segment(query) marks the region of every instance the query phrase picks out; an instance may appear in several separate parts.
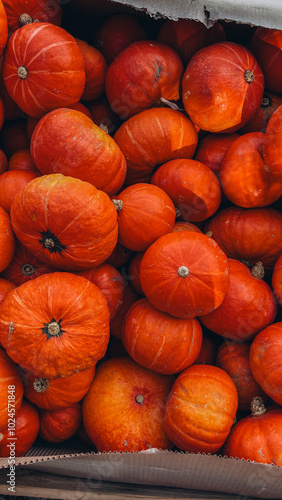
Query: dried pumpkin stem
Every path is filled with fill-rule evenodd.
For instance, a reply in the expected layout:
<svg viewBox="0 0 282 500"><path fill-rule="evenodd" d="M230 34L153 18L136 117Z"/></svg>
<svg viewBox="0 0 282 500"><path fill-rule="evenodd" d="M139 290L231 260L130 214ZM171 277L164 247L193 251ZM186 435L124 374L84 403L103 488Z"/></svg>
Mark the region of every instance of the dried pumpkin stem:
<svg viewBox="0 0 282 500"><path fill-rule="evenodd" d="M259 261L252 267L251 272L252 276L253 276L258 279L263 279L265 274L264 268L262 262Z"/></svg>
<svg viewBox="0 0 282 500"><path fill-rule="evenodd" d="M112 199L112 201L117 211L118 212L122 210L123 206L123 201L118 199Z"/></svg>
<svg viewBox="0 0 282 500"><path fill-rule="evenodd" d="M245 72L244 77L246 82L249 84L253 81L255 77L253 72L251 70L247 69Z"/></svg>
<svg viewBox="0 0 282 500"><path fill-rule="evenodd" d="M29 14L25 13L24 13L20 15L18 20L21 25L23 26L27 24L29 24L33 22L32 18Z"/></svg>
<svg viewBox="0 0 282 500"><path fill-rule="evenodd" d="M56 322L51 322L53 323L49 323L48 326L47 331L48 329L48 334L52 336L55 336L59 334L61 330L59 324Z"/></svg>
<svg viewBox="0 0 282 500"><path fill-rule="evenodd" d="M190 273L189 269L185 266L180 266L177 271L177 272L179 276L184 278L188 276Z"/></svg>
<svg viewBox="0 0 282 500"><path fill-rule="evenodd" d="M27 79L28 77L28 70L23 66L19 66L17 70L17 74L20 79Z"/></svg>
<svg viewBox="0 0 282 500"><path fill-rule="evenodd" d="M47 248L51 248L55 246L55 243L53 239L51 238L46 238L44 242L44 246Z"/></svg>
<svg viewBox="0 0 282 500"><path fill-rule="evenodd" d="M136 394L135 400L137 403L141 405L141 403L142 405L145 399L143 395L142 394L138 394L137 396Z"/></svg>
<svg viewBox="0 0 282 500"><path fill-rule="evenodd" d="M99 128L100 128L108 134L109 134L109 131L107 126L101 123L99 126Z"/></svg>
<svg viewBox="0 0 282 500"><path fill-rule="evenodd" d="M20 267L21 273L25 276L29 276L33 275L36 271L36 268L31 264L27 263Z"/></svg>
<svg viewBox="0 0 282 500"><path fill-rule="evenodd" d="M49 380L45 378L36 378L33 383L34 390L39 393L43 393L44 392L48 389L49 385Z"/></svg>
<svg viewBox="0 0 282 500"><path fill-rule="evenodd" d="M254 397L250 405L251 411L252 416L256 416L263 415L266 411L266 407L265 407L263 399L260 397Z"/></svg>
<svg viewBox="0 0 282 500"><path fill-rule="evenodd" d="M263 97L261 105L261 107L266 108L270 106L270 98L266 97Z"/></svg>
<svg viewBox="0 0 282 500"><path fill-rule="evenodd" d="M206 232L205 235L212 238L213 236L213 232L209 230L209 231Z"/></svg>

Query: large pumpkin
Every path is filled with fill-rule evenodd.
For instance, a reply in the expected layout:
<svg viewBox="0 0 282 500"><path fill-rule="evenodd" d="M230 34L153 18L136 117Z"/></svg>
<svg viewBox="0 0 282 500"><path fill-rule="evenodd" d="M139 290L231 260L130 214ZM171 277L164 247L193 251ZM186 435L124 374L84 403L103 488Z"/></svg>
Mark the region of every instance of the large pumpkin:
<svg viewBox="0 0 282 500"><path fill-rule="evenodd" d="M59 0L2 0L7 14L9 33L11 34L15 31L23 26L32 22L48 22L56 25L60 25L62 16L62 7Z"/></svg>
<svg viewBox="0 0 282 500"><path fill-rule="evenodd" d="M212 239L200 233L188 231L170 233L159 238L147 249L141 262L140 271L141 285L144 293L152 304L157 308L174 316L182 318L191 318L204 315L216 308L221 304L227 292L229 284L229 264L226 256Z"/></svg>
<svg viewBox="0 0 282 500"><path fill-rule="evenodd" d="M5 85L10 95L24 113L34 117L40 117L50 110L64 106L67 106L79 101L84 89L85 81L85 63L80 50L74 38L65 30L50 23L32 23L26 25L14 32L10 38L6 48L3 66L3 77Z"/></svg>
<svg viewBox="0 0 282 500"><path fill-rule="evenodd" d="M35 164L42 174L60 173L86 181L110 195L115 194L121 187L124 181L126 173L126 161L119 148L112 138L89 118L79 111L63 108L49 113L40 120L35 129L31 141L31 153Z"/></svg>
<svg viewBox="0 0 282 500"><path fill-rule="evenodd" d="M19 373L16 365L3 349L0 348L0 397L1 401L0 408L0 430L4 429L8 427L9 411L8 411L11 406L11 401L12 403L15 414L19 409L21 405L23 396L23 383Z"/></svg>
<svg viewBox="0 0 282 500"><path fill-rule="evenodd" d="M69 407L56 410L48 410L40 409L39 412L40 425L39 432L40 437L49 442L59 443L71 438L78 430L82 421L81 403L75 403Z"/></svg>
<svg viewBox="0 0 282 500"><path fill-rule="evenodd" d="M2 272L9 264L13 256L15 249L15 240L11 224L9 215L5 212L3 208L0 207L0 272Z"/></svg>
<svg viewBox="0 0 282 500"><path fill-rule="evenodd" d="M0 339L9 356L18 364L38 377L45 378L67 377L75 373L91 367L105 354L109 338L109 312L106 299L98 287L85 278L69 273L54 272L56 273L43 275L16 288L7 295L2 303L0 317Z"/></svg>
<svg viewBox="0 0 282 500"><path fill-rule="evenodd" d="M110 255L116 245L118 228L116 211L108 195L102 191L97 190L92 184L60 174L52 174L37 178L25 185L12 202L11 217L13 230L18 238L26 248L40 260L60 269L73 270L88 269L104 262Z"/></svg>

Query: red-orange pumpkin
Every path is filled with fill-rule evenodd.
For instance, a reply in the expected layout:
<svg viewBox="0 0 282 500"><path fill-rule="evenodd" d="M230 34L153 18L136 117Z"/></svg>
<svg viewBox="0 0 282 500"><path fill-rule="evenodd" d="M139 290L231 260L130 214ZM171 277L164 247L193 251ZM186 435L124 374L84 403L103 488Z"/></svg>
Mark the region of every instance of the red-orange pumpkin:
<svg viewBox="0 0 282 500"><path fill-rule="evenodd" d="M195 154L194 157L195 160L203 163L208 167L216 174L220 172L223 159L228 148L239 136L238 134L234 133L232 134L210 134L205 137L200 141Z"/></svg>
<svg viewBox="0 0 282 500"><path fill-rule="evenodd" d="M125 281L124 295L122 303L119 309L114 317L110 323L110 334L116 338L120 339L122 335L122 328L125 316L130 308L135 302L141 298L137 291L130 285L130 281Z"/></svg>
<svg viewBox="0 0 282 500"><path fill-rule="evenodd" d="M128 353L136 362L145 367L159 373L166 374L174 374L180 372L192 364L197 357L200 351L202 340L202 330L200 324L197 319L188 319L176 318L166 313L160 311L150 304L148 300L144 298L132 305L123 323L122 341Z"/></svg>
<svg viewBox="0 0 282 500"><path fill-rule="evenodd" d="M187 231L189 231L201 233L202 231L195 225L191 223L184 221L177 221L174 226L172 230L172 232Z"/></svg>
<svg viewBox="0 0 282 500"><path fill-rule="evenodd" d="M238 408L238 394L234 383L229 375L218 367L202 364L190 366L179 375L174 383L166 404L165 415L165 428L168 435L174 444L182 450L192 452L214 453L219 450L230 432Z"/></svg>
<svg viewBox="0 0 282 500"><path fill-rule="evenodd" d="M21 189L24 186L32 180L36 178L42 174L32 171L24 170L9 170L0 175L0 206L8 213L10 213L12 203L15 196Z"/></svg>
<svg viewBox="0 0 282 500"><path fill-rule="evenodd" d="M141 262L140 271L141 286L145 295L154 306L164 312L180 318L191 318L204 315L216 308L221 304L227 292L229 284L229 266L228 259L215 242L203 234L189 231L170 233L159 238L146 251Z"/></svg>
<svg viewBox="0 0 282 500"><path fill-rule="evenodd" d="M9 33L12 33L26 24L33 22L47 22L60 26L62 14L62 7L59 0L8 0L2 0L7 14Z"/></svg>
<svg viewBox="0 0 282 500"><path fill-rule="evenodd" d="M251 120L241 129L240 128L240 133L261 132L265 132L268 122L272 115L276 110L282 103L282 95L276 94L265 90L263 96L262 101L260 107Z"/></svg>
<svg viewBox="0 0 282 500"><path fill-rule="evenodd" d="M282 71L281 67L282 63L282 35L281 30L275 29L269 29L261 27L258 27L255 32L252 38L250 48L257 60L264 74L265 80L265 85L267 89L273 92L282 93Z"/></svg>
<svg viewBox="0 0 282 500"><path fill-rule="evenodd" d="M8 37L8 27L6 10L5 9L2 0L0 0L0 58L3 53L6 46L7 41Z"/></svg>
<svg viewBox="0 0 282 500"><path fill-rule="evenodd" d="M23 149L18 151L17 151L10 157L8 165L8 169L11 170L24 170L33 171L39 174L41 174L40 173L36 167L32 159L31 154L29 149Z"/></svg>
<svg viewBox="0 0 282 500"><path fill-rule="evenodd" d="M120 124L120 120L117 114L113 112L105 96L103 96L98 99L88 104L91 117L94 123L100 127L110 135L113 136L117 129Z"/></svg>
<svg viewBox="0 0 282 500"><path fill-rule="evenodd" d="M40 117L50 110L75 103L79 101L84 89L85 79L85 63L80 50L74 38L65 30L51 23L32 23L24 26L13 33L8 42L3 63L3 79L10 96L26 114L35 117Z"/></svg>
<svg viewBox="0 0 282 500"><path fill-rule="evenodd" d="M17 369L16 365L3 349L0 348L0 398L1 402L0 407L0 431L8 427L9 411L9 402L12 402L13 408L17 413L21 405L23 396L23 383L19 373Z"/></svg>
<svg viewBox="0 0 282 500"><path fill-rule="evenodd" d="M265 139L263 147L263 157L266 165L269 170L273 174L278 177L280 183L282 179L282 125L282 103L273 114L270 119L267 125L265 133Z"/></svg>
<svg viewBox="0 0 282 500"><path fill-rule="evenodd" d="M76 38L76 41L82 53L84 60L85 64L85 68L86 78L84 90L80 100L85 101L91 101L96 99L102 96L104 92L105 86L105 80L108 67L106 60L101 52L84 41Z"/></svg>
<svg viewBox="0 0 282 500"><path fill-rule="evenodd" d="M6 156L3 150L1 148L0 151L0 174L4 173L7 170L8 166L8 161Z"/></svg>
<svg viewBox="0 0 282 500"><path fill-rule="evenodd" d="M113 358L103 363L99 366L94 380L82 404L83 419L86 431L96 446L98 451L140 451L152 448L169 449L173 446L165 433L163 420L165 404L175 377L158 374L139 365L129 358Z"/></svg>
<svg viewBox="0 0 282 500"><path fill-rule="evenodd" d="M13 229L17 237L28 250L40 260L60 269L71 270L89 269L104 262L114 249L117 239L118 228L116 211L108 195L102 191L97 190L92 184L60 174L51 174L36 178L25 185L19 193L14 198L11 209L11 218Z"/></svg>
<svg viewBox="0 0 282 500"><path fill-rule="evenodd" d="M48 410L40 409L39 412L40 424L39 435L45 440L49 442L58 443L62 442L74 436L80 427L82 420L82 416L81 403L76 403L66 408L55 410Z"/></svg>
<svg viewBox="0 0 282 500"><path fill-rule="evenodd" d="M18 364L38 377L45 378L67 377L75 373L91 367L105 354L109 338L109 312L105 297L98 287L85 278L69 273L54 272L56 273L43 275L22 285L9 293L5 298L1 306L0 319L0 339L9 356Z"/></svg>
<svg viewBox="0 0 282 500"><path fill-rule="evenodd" d="M201 347L200 352L193 364L201 364L216 365L216 361L218 346L216 340L212 337L211 332L208 332L204 329L202 332L202 343Z"/></svg>
<svg viewBox="0 0 282 500"><path fill-rule="evenodd" d="M142 257L143 259L144 252L136 252L132 257L129 263L128 268L128 278L130 281L131 285L134 289L141 297L144 296L140 281L140 268Z"/></svg>
<svg viewBox="0 0 282 500"><path fill-rule="evenodd" d="M17 287L16 286L13 282L12 282L3 278L0 278L0 304L2 303L5 297L9 291ZM3 277L3 272L2 275Z"/></svg>
<svg viewBox="0 0 282 500"><path fill-rule="evenodd" d="M3 208L0 207L0 273L9 265L14 254L15 248L15 240L13 232L11 225L10 218Z"/></svg>
<svg viewBox="0 0 282 500"><path fill-rule="evenodd" d="M282 253L281 255L278 259L274 267L272 277L272 288L275 296L280 305L282 305Z"/></svg>
<svg viewBox="0 0 282 500"><path fill-rule="evenodd" d="M22 404L15 416L11 419L11 423L15 417L15 428L14 432L15 444L15 456L20 457L26 454L34 443L39 431L39 416L38 411L35 406L31 404L27 401L23 400ZM11 452L12 448L9 446L13 441L13 437L10 433L11 428L7 428L0 431L0 457L11 457Z"/></svg>

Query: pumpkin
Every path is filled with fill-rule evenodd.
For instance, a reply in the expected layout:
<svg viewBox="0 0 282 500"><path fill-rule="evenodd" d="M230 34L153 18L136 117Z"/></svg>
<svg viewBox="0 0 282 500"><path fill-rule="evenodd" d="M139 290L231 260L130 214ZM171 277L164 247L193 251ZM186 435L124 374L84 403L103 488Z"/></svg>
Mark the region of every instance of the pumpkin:
<svg viewBox="0 0 282 500"><path fill-rule="evenodd" d="M17 369L16 365L3 349L0 348L0 396L1 400L0 411L0 431L8 427L8 420L11 416L14 418L21 405L23 396L23 382Z"/></svg>
<svg viewBox="0 0 282 500"><path fill-rule="evenodd" d="M14 433L16 441L14 450L16 457L20 457L26 454L29 450L37 437L39 430L39 416L38 411L35 406L31 404L27 401L23 400L22 404L15 416L15 427ZM0 433L0 457L11 457L12 446L8 446L13 442L13 438L10 433L10 429L7 427L6 429L2 429Z"/></svg>
<svg viewBox="0 0 282 500"><path fill-rule="evenodd" d="M56 443L60 443L74 436L80 427L82 420L82 412L80 403L75 403L69 407L56 410L49 410L39 409L39 416L40 421L39 436L49 442Z"/></svg>
<svg viewBox="0 0 282 500"><path fill-rule="evenodd" d="M13 232L11 225L10 218L3 208L0 207L0 272L2 272L9 264L14 254L15 248L15 240Z"/></svg>
<svg viewBox="0 0 282 500"><path fill-rule="evenodd" d="M273 92L282 93L282 72L281 68L282 60L282 35L281 30L275 29L269 29L258 27L255 31L251 40L250 48L257 60L264 74L265 80L265 85L268 90Z"/></svg>
<svg viewBox="0 0 282 500"><path fill-rule="evenodd" d="M65 30L50 23L32 23L24 26L13 33L8 42L3 63L3 79L9 94L23 112L33 117L39 118L52 109L70 105L79 101L84 89L85 79L85 66L82 54L74 38Z"/></svg>
<svg viewBox="0 0 282 500"><path fill-rule="evenodd" d="M201 233L202 231L195 225L189 222L183 221L176 221L175 225L173 227L172 232L187 231L189 231Z"/></svg>
<svg viewBox="0 0 282 500"><path fill-rule="evenodd" d="M3 150L1 148L0 151L0 174L4 173L7 170L8 166L8 161L6 156Z"/></svg>
<svg viewBox="0 0 282 500"><path fill-rule="evenodd" d="M132 117L122 124L115 134L114 139L125 156L127 163L127 170L126 181L127 185L139 182L150 182L155 167L164 163L170 160L184 158L192 158L197 145L198 137L196 130L194 126L189 119L180 112L169 108L156 108L144 111Z"/></svg>
<svg viewBox="0 0 282 500"><path fill-rule="evenodd" d="M236 133L230 134L217 134L213 133L215 134L210 134L203 138L199 143L195 154L194 159L204 164L212 170L216 175L220 172L222 164L223 159L227 150L232 143L240 136Z"/></svg>
<svg viewBox="0 0 282 500"><path fill-rule="evenodd" d="M24 116L24 114L10 96L5 86L3 79L2 71L3 59L3 55L0 59L0 66L1 70L0 77L0 94L4 107L4 113L5 121L10 120L16 120L21 117L22 119Z"/></svg>
<svg viewBox="0 0 282 500"><path fill-rule="evenodd" d="M148 300L144 298L133 304L128 312L123 324L122 341L128 353L136 362L145 367L156 372L164 374L174 374L180 372L192 364L197 357L200 351L202 340L202 330L200 324L196 318L188 319L176 318L166 313L160 311L150 304Z"/></svg>
<svg viewBox="0 0 282 500"><path fill-rule="evenodd" d="M200 364L191 366L182 372L175 380L166 404L164 421L167 434L174 444L181 450L196 453L214 453L219 450L230 432L238 408L238 394L234 383L229 375L218 367Z"/></svg>
<svg viewBox="0 0 282 500"><path fill-rule="evenodd" d="M201 364L216 365L216 361L217 353L218 348L216 340L212 337L212 332L209 332L204 329L203 328L202 335L202 343L201 348L199 354L193 364Z"/></svg>
<svg viewBox="0 0 282 500"><path fill-rule="evenodd" d="M113 358L102 363L97 369L95 378L82 404L83 421L87 433L99 451L139 451L153 448L164 449L170 449L172 445L165 432L163 422L165 403L170 391L174 378L170 376L158 374L139 365L129 358Z"/></svg>
<svg viewBox="0 0 282 500"><path fill-rule="evenodd" d="M193 123L203 130L211 132L234 132L247 123L254 115L261 103L264 89L264 76L255 58L247 48L232 42L221 42L204 48L197 52L189 62L183 77L182 83L183 91L182 98L185 109Z"/></svg>
<svg viewBox="0 0 282 500"><path fill-rule="evenodd" d="M281 451L282 410L275 408L265 408L262 398L254 398L251 407L251 415L243 418L236 423L232 429L224 445L223 452L227 457L232 457L260 463L271 464L281 467L282 462Z"/></svg>
<svg viewBox="0 0 282 500"><path fill-rule="evenodd" d="M265 133L268 122L272 115L276 110L282 103L282 96L265 90L263 96L262 101L260 107L257 111L252 119L241 129L240 128L240 133L261 132Z"/></svg>
<svg viewBox="0 0 282 500"><path fill-rule="evenodd" d="M54 267L67 270L73 270L88 269L104 262L114 249L117 239L118 228L116 211L108 195L102 191L96 189L92 184L61 174L50 174L34 179L24 186L14 198L11 209L11 219L13 229L17 237L26 248L40 260Z"/></svg>
<svg viewBox="0 0 282 500"><path fill-rule="evenodd" d="M110 65L106 76L105 85L105 92L112 109L124 120L145 110L150 108L156 103L160 103L162 99L177 101L180 97L179 89L180 83L183 73L183 65L180 58L176 52L166 45L155 41L149 41L145 40L132 43L121 52Z"/></svg>
<svg viewBox="0 0 282 500"><path fill-rule="evenodd" d="M249 360L250 342L236 342L226 341L220 345L217 353L216 366L217 366L227 372L234 382L238 393L238 409L244 411L249 411L251 403L254 397L261 397L266 402L268 398L254 378L251 372Z"/></svg>
<svg viewBox="0 0 282 500"><path fill-rule="evenodd" d="M17 151L9 158L8 167L9 170L23 170L32 171L37 173L40 174L40 173L36 167L32 159L31 154L29 149L23 149Z"/></svg>
<svg viewBox="0 0 282 500"><path fill-rule="evenodd" d="M282 216L280 212L272 207L247 209L236 207L228 207L216 213L205 226L204 231L215 240L228 257L239 260L250 261L251 266L260 261L266 269L271 269L282 252Z"/></svg>
<svg viewBox="0 0 282 500"><path fill-rule="evenodd" d="M124 290L124 295L122 303L114 317L110 323L110 334L117 339L121 339L122 333L122 328L125 316L130 308L135 302L141 298L137 291L130 285L130 281L124 280L125 287Z"/></svg>
<svg viewBox="0 0 282 500"><path fill-rule="evenodd" d="M0 139L1 147L9 159L16 151L29 148L30 142L27 134L26 127L26 121L22 119L16 119L11 121L5 121L0 133Z"/></svg>
<svg viewBox="0 0 282 500"><path fill-rule="evenodd" d="M36 376L42 378L68 377L74 373L93 367L100 358L105 354L109 338L109 312L105 297L98 287L85 278L69 273L57 272L36 277L36 279L25 283L8 294L2 303L0 315L0 341L13 361Z"/></svg>
<svg viewBox="0 0 282 500"><path fill-rule="evenodd" d="M108 257L106 262L110 264L117 268L122 268L130 259L134 252L128 249L121 244L117 241L113 251L109 257Z"/></svg>
<svg viewBox="0 0 282 500"><path fill-rule="evenodd" d="M265 393L281 406L282 404L282 389L281 385L282 367L282 322L278 322L271 325L259 332L252 342L249 357L251 370L254 378Z"/></svg>
<svg viewBox="0 0 282 500"><path fill-rule="evenodd" d="M105 96L103 96L88 104L91 117L94 123L100 127L110 135L113 136L120 124L120 120L117 114L113 112Z"/></svg>
<svg viewBox="0 0 282 500"><path fill-rule="evenodd" d="M131 285L134 289L141 297L144 296L140 281L140 268L142 257L143 259L144 252L138 252L134 254L130 260L128 267L128 278L130 281Z"/></svg>
<svg viewBox="0 0 282 500"><path fill-rule="evenodd" d="M84 60L85 64L85 68L86 78L84 90L80 100L85 101L91 101L96 99L102 96L104 92L105 86L105 80L108 67L106 60L101 52L84 41L77 38L76 37L76 41L82 53Z"/></svg>
<svg viewBox="0 0 282 500"><path fill-rule="evenodd" d="M6 10L5 9L2 0L0 0L0 57L1 57L5 49L8 37L8 26Z"/></svg>
<svg viewBox="0 0 282 500"><path fill-rule="evenodd" d="M47 22L60 26L62 14L62 7L59 0L17 0L2 0L7 14L9 33L10 35L17 30L26 24L37 22Z"/></svg>
<svg viewBox="0 0 282 500"><path fill-rule="evenodd" d="M41 175L41 174L33 171L23 170L9 170L0 175L0 206L8 213L10 213L11 205L13 200L15 196L21 189L24 186L32 180Z"/></svg>
<svg viewBox="0 0 282 500"><path fill-rule="evenodd" d="M68 377L60 377L55 379L41 378L35 376L23 369L22 372L24 383L24 394L27 399L38 407L48 410L55 410L68 407L75 403L79 402L86 394L91 384L95 374L95 365L89 368L80 372L75 373Z"/></svg>
<svg viewBox="0 0 282 500"><path fill-rule="evenodd" d="M219 178L224 193L231 202L239 206L247 208L260 207L267 206L279 199L282 194L282 184L268 169L263 159L263 147L265 134L258 132L245 134L234 141L228 149L223 160Z"/></svg>
<svg viewBox="0 0 282 500"><path fill-rule="evenodd" d="M34 163L43 175L59 173L86 181L110 195L114 194L122 187L126 173L126 161L118 146L111 137L84 114L78 111L64 108L46 114L39 122L33 133L31 141L31 152ZM60 142L56 139L60 135Z"/></svg>
<svg viewBox="0 0 282 500"><path fill-rule="evenodd" d="M164 312L180 318L191 318L204 315L216 308L221 304L227 292L229 284L229 264L226 256L212 239L200 233L184 231L175 233L170 233L159 238L147 249L141 262L140 271L140 281L144 293L153 306Z"/></svg>
<svg viewBox="0 0 282 500"><path fill-rule="evenodd" d="M221 189L216 175L204 164L192 159L175 159L163 164L157 169L152 178L151 182L165 191L171 199L176 207L181 213L180 217L185 221L196 222L205 220L216 212L219 207L221 200Z"/></svg>
<svg viewBox="0 0 282 500"><path fill-rule="evenodd" d="M100 24L96 32L94 40L94 45L99 49L106 59L109 64L116 58L118 54L130 44L139 40L144 40L148 38L145 30L135 17L127 14L117 14L109 17L104 22Z"/></svg>
<svg viewBox="0 0 282 500"><path fill-rule="evenodd" d="M277 309L275 298L268 284L262 278L264 274L263 266L258 264L252 268L252 272L245 264L229 258L229 272L230 280L229 287L223 301L220 306L206 315L201 317L202 323L208 328L219 335L231 339L239 341L245 341L251 339L261 330L270 324L275 320Z"/></svg>
<svg viewBox="0 0 282 500"><path fill-rule="evenodd" d="M282 103L276 110L271 117L267 125L265 133L265 139L263 147L263 156L265 163L267 167L273 175L277 176L281 184L282 176L282 162L281 157L282 149L281 145L282 131L281 119L282 115Z"/></svg>
<svg viewBox="0 0 282 500"><path fill-rule="evenodd" d="M5 297L9 291L17 287L16 286L13 282L12 282L1 277L0 280L0 304L2 303ZM3 272L2 275L3 277Z"/></svg>
<svg viewBox="0 0 282 500"><path fill-rule="evenodd" d="M10 263L2 273L3 278L10 281L16 286L18 286L30 280L32 280L43 274L54 272L56 269L47 264L44 263L39 260L33 255L18 241L16 241L16 247L15 252L12 259Z"/></svg>
<svg viewBox="0 0 282 500"><path fill-rule="evenodd" d="M112 200L117 211L118 217L118 239L121 244L131 250L139 252L143 252L159 237L170 232L175 222L175 208L173 202L163 189L154 185L143 183L140 183L130 186L125 189Z"/></svg>
<svg viewBox="0 0 282 500"><path fill-rule="evenodd" d="M122 276L118 270L113 266L107 263L100 264L101 265L89 270L75 272L77 274L84 277L94 283L103 293L106 298L110 314L110 321L114 318L118 311L121 306L123 300L124 294L124 282Z"/></svg>
<svg viewBox="0 0 282 500"><path fill-rule="evenodd" d="M282 305L282 253L281 255L278 259L274 267L272 277L272 288L275 296L279 304Z"/></svg>

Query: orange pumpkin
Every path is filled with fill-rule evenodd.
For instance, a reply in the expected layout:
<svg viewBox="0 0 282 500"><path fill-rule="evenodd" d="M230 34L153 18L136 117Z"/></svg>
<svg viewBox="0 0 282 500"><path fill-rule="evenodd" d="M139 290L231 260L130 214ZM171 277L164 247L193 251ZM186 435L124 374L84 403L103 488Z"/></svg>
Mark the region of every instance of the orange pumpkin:
<svg viewBox="0 0 282 500"><path fill-rule="evenodd" d="M23 400L22 404L15 416L15 429L14 433L16 439L15 444L15 457L21 457L27 453L33 444L38 435L39 429L39 416L38 411L35 406L34 406L27 401ZM11 457L11 452L12 448L9 446L13 441L12 437L10 433L11 429L7 428L0 431L0 457Z"/></svg>
<svg viewBox="0 0 282 500"><path fill-rule="evenodd" d="M272 277L272 288L275 296L279 304L282 305L282 254L281 254L274 266Z"/></svg>
<svg viewBox="0 0 282 500"><path fill-rule="evenodd" d="M131 285L134 289L141 297L144 296L140 281L140 268L142 257L143 259L144 252L136 252L132 257L129 263L128 268L128 278L130 281Z"/></svg>
<svg viewBox="0 0 282 500"><path fill-rule="evenodd" d="M17 287L16 286L16 285L10 281L3 278L0 278L0 304L2 303L5 297L9 291Z"/></svg>
<svg viewBox="0 0 282 500"><path fill-rule="evenodd" d="M40 409L39 414L40 422L39 435L46 441L54 443L60 443L74 436L80 427L82 420L81 403L75 403L69 407L56 410L48 410Z"/></svg>
<svg viewBox="0 0 282 500"><path fill-rule="evenodd" d="M184 221L177 221L174 226L172 230L172 232L187 231L189 231L201 233L202 231L195 225L191 223Z"/></svg>
<svg viewBox="0 0 282 500"><path fill-rule="evenodd" d="M281 145L282 131L281 119L282 115L282 103L273 114L270 119L267 125L265 133L265 139L263 147L263 157L266 165L270 172L277 177L281 184L282 174L282 159L281 161L282 147Z"/></svg>
<svg viewBox="0 0 282 500"><path fill-rule="evenodd" d="M108 67L106 60L101 52L84 41L76 38L76 41L82 53L84 59L85 65L86 78L84 90L80 100L85 101L91 101L97 99L103 95L105 87L105 80Z"/></svg>
<svg viewBox="0 0 282 500"><path fill-rule="evenodd" d="M0 411L0 431L8 427L9 411L12 407L11 413L13 419L14 418L22 403L23 393L23 382L17 369L16 365L3 349L0 348L0 396L1 400ZM12 405L9 406L9 401Z"/></svg>
<svg viewBox="0 0 282 500"><path fill-rule="evenodd" d="M124 281L125 286L124 291L124 295L122 303L114 317L110 323L110 333L114 338L120 339L122 335L122 328L125 316L130 308L135 302L141 298L137 291L132 287L128 281Z"/></svg>
<svg viewBox="0 0 282 500"><path fill-rule="evenodd" d="M36 167L32 159L31 154L29 149L23 149L17 151L9 158L8 169L11 170L24 170L33 171L39 174L41 174L40 173Z"/></svg>
<svg viewBox="0 0 282 500"><path fill-rule="evenodd" d="M3 208L0 207L0 273L9 265L14 254L15 248L15 240L13 232L11 225L10 218Z"/></svg>
<svg viewBox="0 0 282 500"><path fill-rule="evenodd" d="M59 0L28 0L28 2L25 0L3 0L8 20L9 33L12 33L27 23L36 22L48 22L60 26L62 14L62 7Z"/></svg>
<svg viewBox="0 0 282 500"><path fill-rule="evenodd" d="M0 0L0 58L3 53L6 46L7 41L8 37L8 25L6 12L2 0Z"/></svg>
<svg viewBox="0 0 282 500"><path fill-rule="evenodd" d="M216 175L220 172L223 159L227 150L232 143L240 136L236 133L230 134L217 134L213 133L208 135L202 139L199 143L195 154L194 159L204 164L212 170Z"/></svg>
<svg viewBox="0 0 282 500"><path fill-rule="evenodd" d="M41 174L33 171L23 170L9 170L0 175L0 206L8 213L10 213L12 202L15 196L21 189L24 186L32 180L41 175Z"/></svg>

